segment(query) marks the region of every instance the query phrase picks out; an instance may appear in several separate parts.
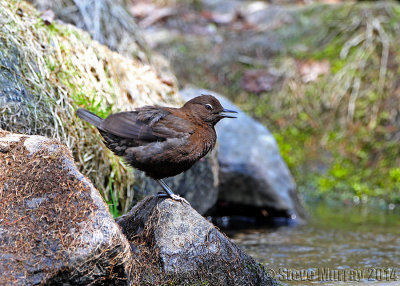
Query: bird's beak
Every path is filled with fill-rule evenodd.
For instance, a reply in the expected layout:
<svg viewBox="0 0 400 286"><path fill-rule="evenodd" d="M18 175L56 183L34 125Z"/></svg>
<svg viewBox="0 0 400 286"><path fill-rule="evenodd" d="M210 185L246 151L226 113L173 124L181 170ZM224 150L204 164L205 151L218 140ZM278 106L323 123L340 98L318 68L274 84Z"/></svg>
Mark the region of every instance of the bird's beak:
<svg viewBox="0 0 400 286"><path fill-rule="evenodd" d="M223 111L218 114L223 118L237 118L236 116L228 115L224 113L237 113L237 112L233 110L223 109L225 110L221 110Z"/></svg>

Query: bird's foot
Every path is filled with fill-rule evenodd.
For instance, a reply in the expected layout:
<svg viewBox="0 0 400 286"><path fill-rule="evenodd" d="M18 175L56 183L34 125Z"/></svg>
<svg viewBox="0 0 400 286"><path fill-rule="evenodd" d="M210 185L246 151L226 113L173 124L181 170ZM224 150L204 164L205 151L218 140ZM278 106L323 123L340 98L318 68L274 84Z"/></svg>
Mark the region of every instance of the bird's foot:
<svg viewBox="0 0 400 286"><path fill-rule="evenodd" d="M162 193L158 193L157 195L160 199L162 197L171 198L173 200L177 201L183 204L186 203L184 204L190 205L190 203L185 199L177 195L173 194L169 195L169 194Z"/></svg>
<svg viewBox="0 0 400 286"><path fill-rule="evenodd" d="M185 199L177 195L173 194L170 197L171 199L179 202L183 204L184 203L188 205L190 205L190 203Z"/></svg>

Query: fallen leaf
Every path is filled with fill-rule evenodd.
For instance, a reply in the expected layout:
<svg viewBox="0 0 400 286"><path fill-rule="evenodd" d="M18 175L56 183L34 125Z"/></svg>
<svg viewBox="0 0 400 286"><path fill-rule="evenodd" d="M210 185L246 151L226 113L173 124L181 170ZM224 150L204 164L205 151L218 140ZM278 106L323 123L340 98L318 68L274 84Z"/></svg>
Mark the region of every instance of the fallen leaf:
<svg viewBox="0 0 400 286"><path fill-rule="evenodd" d="M241 83L242 88L246 90L251 92L258 93L266 91L267 92L272 90L275 85L280 81L280 77L271 73L267 70L261 69L255 69L251 70L245 70Z"/></svg>

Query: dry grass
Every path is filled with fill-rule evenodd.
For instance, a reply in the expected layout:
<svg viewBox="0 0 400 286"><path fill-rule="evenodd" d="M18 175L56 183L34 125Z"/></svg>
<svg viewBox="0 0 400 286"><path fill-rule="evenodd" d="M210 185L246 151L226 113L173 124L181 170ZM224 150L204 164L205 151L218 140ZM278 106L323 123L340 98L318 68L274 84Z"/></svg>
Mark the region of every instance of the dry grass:
<svg viewBox="0 0 400 286"><path fill-rule="evenodd" d="M293 72L289 72L283 90L273 97L272 103L277 110L283 110L287 115L295 117L301 113L312 114L321 113L323 120L319 122L324 125L338 122L345 129L350 128L355 125L364 124L371 130L381 123L376 121L379 113L384 111L395 115L394 109L388 110L388 99L396 101L396 92L395 88L397 55L396 51L400 29L400 25L392 22L397 18L394 4L384 3L380 5L358 5L352 8L350 4L339 9L337 15L327 9L322 11L326 17L330 17L330 21L321 28L322 31L316 31L316 38L321 34L319 45L326 48L315 57L324 59L328 58L332 64L334 70L314 85L305 85L292 61L288 61L282 65Z"/></svg>
<svg viewBox="0 0 400 286"><path fill-rule="evenodd" d="M93 39L109 47L110 49L137 59L145 63L150 62L151 52L139 32L136 24L133 18L125 8L124 1L120 0L91 0L85 1L63 0L29 0L41 11L52 9L55 13L57 18L67 23L70 23L83 30L89 31Z"/></svg>
<svg viewBox="0 0 400 286"><path fill-rule="evenodd" d="M111 201L111 190L116 190L114 200L120 203L123 212L129 208L133 193L134 180L132 170L105 148L97 132L75 116L75 110L79 107L85 107L103 116L116 111L133 109L134 107L148 104L175 105L179 103L176 82L164 82L163 78L152 66L133 59L128 59L92 40L88 34L72 26L54 23L49 26L44 25L37 11L24 2L14 0L8 1L0 0L0 42L3 61L0 67L2 73L8 71L12 75L7 80L13 85L26 89L27 96L14 101L0 99L1 128L17 132L44 135L58 139L72 150L78 166L83 173L88 175L107 201ZM10 62L15 64L10 68L6 65Z"/></svg>

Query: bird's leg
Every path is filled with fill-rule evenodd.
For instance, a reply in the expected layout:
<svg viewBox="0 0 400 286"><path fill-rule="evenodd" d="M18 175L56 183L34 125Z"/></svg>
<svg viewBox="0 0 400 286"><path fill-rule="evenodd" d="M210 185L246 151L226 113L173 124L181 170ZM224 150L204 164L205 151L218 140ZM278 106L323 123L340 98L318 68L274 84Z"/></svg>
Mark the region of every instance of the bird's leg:
<svg viewBox="0 0 400 286"><path fill-rule="evenodd" d="M183 198L179 196L174 194L167 184L161 179L156 179L156 180L166 193L167 194L159 194L159 197L166 196L167 196L176 201L178 201L182 203L186 203L189 205L188 201Z"/></svg>

